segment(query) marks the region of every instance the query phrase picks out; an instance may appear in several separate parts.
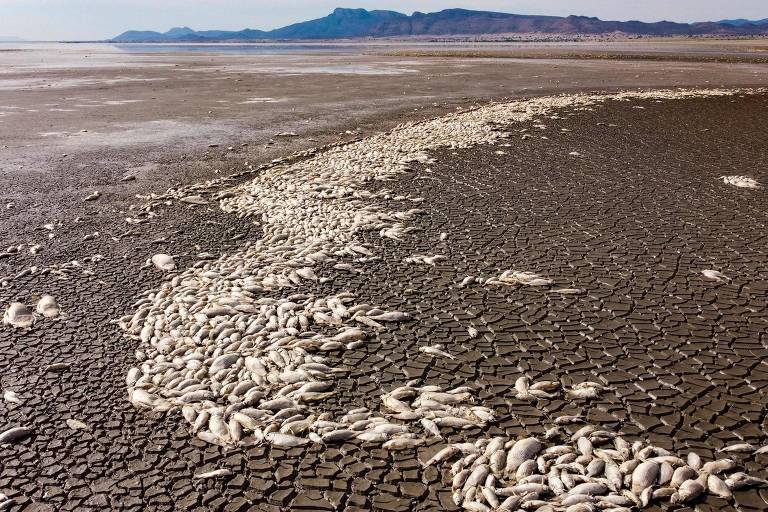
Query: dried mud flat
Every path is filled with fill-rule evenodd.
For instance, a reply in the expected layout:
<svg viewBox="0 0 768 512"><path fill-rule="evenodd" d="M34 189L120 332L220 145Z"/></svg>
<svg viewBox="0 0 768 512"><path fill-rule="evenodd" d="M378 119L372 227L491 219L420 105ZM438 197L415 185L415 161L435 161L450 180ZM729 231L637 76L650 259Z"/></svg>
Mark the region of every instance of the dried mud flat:
<svg viewBox="0 0 768 512"><path fill-rule="evenodd" d="M630 441L640 440L679 456L696 451L705 461L729 458L753 478L766 478L767 455L753 453L766 443L766 318L765 189L734 186L742 175L766 184L765 93L667 99L660 94L611 100L558 101L544 110L496 111L499 119L469 112L454 118L466 145L435 148L407 163L382 157L384 172L343 189L334 182L304 190L284 178L317 162L342 162L348 147L331 148L206 187L151 198L152 207L134 217L148 220L94 236L87 227L69 222L52 230L70 241L54 254L11 253L2 263L5 276L34 265L44 268L77 258L81 264L13 277L3 289L3 299L33 305L43 293L57 298L63 314L56 319L39 318L30 330L0 330L1 388L14 391L21 403L0 402L5 427L28 426L32 434L0 449L0 488L19 510L73 509L330 510L454 510L450 464L422 465L448 443L543 436L559 417L582 416L586 423ZM348 370L332 378L335 393L302 406L299 415L327 413L334 421L362 407L412 431L413 448L387 450L380 441L309 439L303 446L289 447L246 431L196 438L188 425L226 396L211 381L244 377L240 358L221 359L221 339L202 364L224 372L200 379L205 398L187 397L185 404L202 404L185 419L163 382L142 383L130 367L154 376L152 363L163 363L168 338L188 343L184 325L257 312L231 310L216 292L241 299L240 290L218 285L233 263L270 251L284 259L267 261L272 273L258 275L249 292L297 303L351 292L376 325L364 323L365 344L319 347L328 366ZM410 424L411 416L393 419L385 398L409 383L428 393L465 386L469 407L487 407L495 413L463 428L440 427L444 441ZM164 287L167 294L197 276L208 320L191 315L167 330L157 322L145 333L146 319L133 304L144 291ZM768 491L757 486L739 490L728 500L706 493L687 507L703 510L765 510ZM319 237L339 261L312 264L316 280L299 265L280 243ZM333 205L292 219L305 233L279 226L281 213L297 206L267 194L277 190L304 206ZM325 315L342 319L316 329L324 343L346 332L350 318L336 302ZM348 211L350 198L366 213L346 227L341 215L329 237L322 223ZM173 254L179 272L170 275L144 263L155 253ZM522 378L559 383L544 394L529 395ZM601 390L589 396L574 392L583 382L595 382ZM395 324L380 315L396 311L409 315ZM201 252L213 253L207 267L195 266ZM744 444L755 447L724 454L717 450ZM3 247L19 242L6 232ZM655 500L646 510L656 509L668 500ZM511 269L541 276L504 274ZM486 282L466 282L468 275L484 278ZM572 434L584 425L562 426ZM144 304L163 303L150 294ZM395 216L416 207L424 212ZM137 399L137 388L153 394ZM265 385L268 394L283 386ZM193 478L218 469L210 478Z"/></svg>

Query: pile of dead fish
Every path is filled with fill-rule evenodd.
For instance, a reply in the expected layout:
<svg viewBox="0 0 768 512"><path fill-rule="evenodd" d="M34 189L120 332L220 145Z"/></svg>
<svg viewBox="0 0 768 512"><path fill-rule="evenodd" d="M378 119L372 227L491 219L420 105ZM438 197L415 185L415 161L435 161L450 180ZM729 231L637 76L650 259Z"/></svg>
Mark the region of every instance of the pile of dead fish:
<svg viewBox="0 0 768 512"><path fill-rule="evenodd" d="M532 510L540 511L593 512L599 511L623 512L646 507L655 502L689 503L709 493L728 500L732 498L732 492L750 486L765 486L768 482L738 472L738 464L730 459L721 459L704 463L694 451L684 459L662 448L647 445L639 441L630 443L615 433L585 425L570 436L565 435L558 445L553 440L534 438L510 439L502 437L448 445L433 456L425 465L443 464L458 458L451 466L453 501L465 510L473 512ZM556 438L561 431L556 427L556 433L547 437Z"/></svg>
<svg viewBox="0 0 768 512"><path fill-rule="evenodd" d="M409 319L409 315L395 311L386 311L364 304L350 306L355 296L343 293L332 297L316 299L299 293L282 299L259 297L252 288L229 289L214 302L198 299L194 293L198 288L195 283L188 285L182 280L172 296L162 290L139 301L136 315L122 319L122 326L130 333L135 333L145 346L135 355L142 365L130 370L127 379L130 399L136 406L164 410L178 407L201 439L220 444L240 442L249 433L260 439L273 440L268 434L285 428L295 436L296 421L307 422L307 431L317 418L308 412L309 406L323 403L334 395L334 378L346 371L330 365L327 355L361 347L369 336L366 328ZM169 316L162 318L153 318L160 297L161 311Z"/></svg>
<svg viewBox="0 0 768 512"><path fill-rule="evenodd" d="M404 421L419 421L427 433L434 437L442 437L438 428L468 428L485 425L491 423L495 420L495 414L493 410L483 406L473 405L474 400L473 389L467 386L462 386L448 390L443 390L440 386L430 385L417 387L413 382L384 394L381 398L383 408L392 413L392 418Z"/></svg>
<svg viewBox="0 0 768 512"><path fill-rule="evenodd" d="M286 419L280 427L275 422L257 433L257 438L279 447L303 446L311 442L322 444L331 444L355 440L367 443L381 444L382 448L392 451L407 450L424 445L429 437L442 438L439 428L464 428L486 425L494 420L494 412L485 407L470 405L474 400L471 388L462 387L444 391L438 386L418 386L413 381L382 396L382 412L373 412L366 408L358 408L349 411L335 421L326 413L318 416L297 414L291 419Z"/></svg>
<svg viewBox="0 0 768 512"><path fill-rule="evenodd" d="M551 114L561 108L585 108L608 100L669 99L734 93L720 90L690 91L681 90L544 97L483 107L417 123L405 123L388 132L346 144L296 154L296 160L278 159L241 186L222 190L227 178L143 198L148 202L131 218L141 223L153 215L152 209L174 199L196 204L216 199L223 210L259 224L264 237L216 259L206 259L185 270L175 269L160 289L147 292L136 305L137 311L119 321L126 333L139 339L138 366L130 371L127 380L130 399L137 406L162 411L180 408L200 437L216 442L232 443L254 427L263 428L264 440L274 442L287 424L308 421L314 415L327 422L325 403L333 396L333 378L342 372L330 362L340 351L361 349L365 339L409 317L404 313L356 303L353 294L321 295L316 284L332 280L341 272L366 273L365 266L378 259L373 244L361 242L363 233L373 233L398 242L418 230L410 222L425 212L416 206L422 199L380 188L375 192L365 189L371 181L386 182L412 172L416 166L434 161L428 152L443 148L467 148L482 144L494 144L510 137L498 127ZM498 278L535 287L547 279L519 272ZM171 270L172 257L155 258L154 265ZM433 255L419 260L426 264L438 262ZM472 418L466 410L456 419Z"/></svg>
<svg viewBox="0 0 768 512"><path fill-rule="evenodd" d="M521 286L551 286L553 282L552 280L541 276L532 272L508 270L497 277L485 280L485 284L490 285Z"/></svg>
<svg viewBox="0 0 768 512"><path fill-rule="evenodd" d="M515 398L527 401L542 400L549 400L561 397L562 385L558 382L545 380L532 383L527 377L523 376L516 380L514 387L515 389ZM577 383L565 389L565 397L572 399L581 399L586 400L600 397L601 393L610 388L597 382L586 381L586 382Z"/></svg>
<svg viewBox="0 0 768 512"><path fill-rule="evenodd" d="M747 188L756 189L761 187L760 183L753 178L747 176L737 175L732 176L722 176L720 177L723 181L726 184L734 186L741 188Z"/></svg>

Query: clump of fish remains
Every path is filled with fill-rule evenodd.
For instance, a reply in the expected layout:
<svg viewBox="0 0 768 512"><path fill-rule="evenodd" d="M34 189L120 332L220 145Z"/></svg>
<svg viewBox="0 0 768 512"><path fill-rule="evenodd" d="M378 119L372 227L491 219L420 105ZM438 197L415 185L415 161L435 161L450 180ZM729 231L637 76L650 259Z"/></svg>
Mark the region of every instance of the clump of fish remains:
<svg viewBox="0 0 768 512"><path fill-rule="evenodd" d="M377 443L390 450L412 449L442 435L441 430L481 427L494 421L494 410L477 403L471 387L445 389L413 381L383 394L379 410L360 408L338 412L337 382L349 371L338 363L344 351L375 350L378 332L409 327L410 312L363 303L358 290L323 293L322 286L343 272L364 273L366 265L378 260L375 242L362 242L362 234L371 233L398 243L419 230L411 222L423 213L418 196L396 195L385 187L373 192L365 188L371 181L386 182L411 173L418 164L432 161L429 152L441 148L457 149L509 140L510 135L498 127L532 119L566 107L584 108L607 100L674 99L705 95L726 95L728 91L710 90L558 96L491 105L422 122L404 124L389 132L319 152L305 152L298 161L279 161L242 185L225 190L195 186L169 192L165 197L180 200L194 193L195 203L217 201L224 211L259 223L263 237L217 259L204 259L186 269L179 268L171 255L156 255L148 262L168 274L161 288L144 293L134 312L118 321L127 334L139 340L138 365L127 374L128 395L134 406L157 411L180 410L199 439L222 445L262 443L285 447L355 441ZM617 436L595 429L560 447L545 448L540 440L496 440L452 446L445 458L462 455L455 467L457 497L470 510L498 509L501 496L512 510L522 501L564 504L584 496L581 508L616 500L616 507L649 502L672 488L658 476L686 468L683 462L656 448L624 445ZM517 269L488 280L488 284L515 286L550 286L553 280ZM560 393L559 386L517 382L518 396L536 398ZM593 398L604 390L595 382L564 390L572 398ZM407 260L414 264L451 265L443 255L416 255ZM693 483L682 483L673 490L682 502L699 488ZM723 472L689 466L699 474L718 479ZM422 348L427 353L451 357L441 346ZM730 475L733 485L743 485L745 477ZM634 499L620 498L628 488ZM649 472L633 476L640 466ZM26 312L15 315L23 322Z"/></svg>
<svg viewBox="0 0 768 512"><path fill-rule="evenodd" d="M766 486L768 482L748 475L738 470L738 465L732 458L703 462L698 454L691 452L684 458L661 448L648 445L640 441L630 443L614 432L586 424L570 435L558 427L550 429L546 436L515 439L503 437L483 438L473 442L450 444L435 454L424 466L453 462L451 466L453 501L467 511L474 512L533 510L540 512L594 512L598 511L627 512L656 503L687 504L709 493L730 501L734 491L753 486Z"/></svg>

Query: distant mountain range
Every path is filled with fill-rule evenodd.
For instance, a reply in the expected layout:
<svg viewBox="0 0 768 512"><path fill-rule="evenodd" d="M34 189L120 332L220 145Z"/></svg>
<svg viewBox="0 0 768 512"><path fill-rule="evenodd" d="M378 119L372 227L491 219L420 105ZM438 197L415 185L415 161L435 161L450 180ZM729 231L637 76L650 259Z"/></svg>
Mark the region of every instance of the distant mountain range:
<svg viewBox="0 0 768 512"><path fill-rule="evenodd" d="M741 27L748 25L753 25L757 26L768 25L768 18L760 20L734 19L730 20L722 20L717 23Z"/></svg>
<svg viewBox="0 0 768 512"><path fill-rule="evenodd" d="M649 23L637 21L604 21L594 17L574 16L565 17L526 15L456 9L449 9L434 13L415 12L410 16L394 11L337 8L329 16L268 31L249 29L238 31L196 31L186 27L172 29L164 33L149 31L128 31L114 38L113 42L197 42L265 40L304 40L421 36L435 36L522 33L564 33L597 34L617 32L631 34L660 36L673 35L709 35L713 34L732 35L768 34L768 23L764 20L757 22L738 20L686 24L664 21Z"/></svg>

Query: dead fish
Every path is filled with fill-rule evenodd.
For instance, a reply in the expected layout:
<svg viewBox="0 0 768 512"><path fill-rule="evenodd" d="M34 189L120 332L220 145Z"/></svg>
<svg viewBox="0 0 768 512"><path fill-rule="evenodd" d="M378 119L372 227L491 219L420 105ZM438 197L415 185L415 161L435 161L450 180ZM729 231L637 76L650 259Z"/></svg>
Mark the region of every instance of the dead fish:
<svg viewBox="0 0 768 512"><path fill-rule="evenodd" d="M425 431L431 435L436 438L443 438L438 427L433 421L427 418L420 418L420 422Z"/></svg>
<svg viewBox="0 0 768 512"><path fill-rule="evenodd" d="M715 270L709 269L701 270L701 274L707 279L716 281L720 282L729 280L729 278L720 272Z"/></svg>
<svg viewBox="0 0 768 512"><path fill-rule="evenodd" d="M12 302L5 312L3 318L3 323L18 328L30 328L35 322L35 318L33 314L25 304L18 302Z"/></svg>
<svg viewBox="0 0 768 512"><path fill-rule="evenodd" d="M577 415L563 415L558 417L554 421L556 425L565 425L575 423L583 423L584 421L583 416Z"/></svg>
<svg viewBox="0 0 768 512"><path fill-rule="evenodd" d="M596 482L586 482L581 484L577 485L568 491L568 495L581 495L596 496L604 494L608 492L608 488L605 484Z"/></svg>
<svg viewBox="0 0 768 512"><path fill-rule="evenodd" d="M516 442L509 452L505 471L509 473L516 471L519 466L524 462L535 457L543 447L540 441L534 438L527 438Z"/></svg>
<svg viewBox="0 0 768 512"><path fill-rule="evenodd" d="M68 419L67 418L66 423L69 428L73 430L88 430L88 425L83 422L79 420L73 419Z"/></svg>
<svg viewBox="0 0 768 512"><path fill-rule="evenodd" d="M270 432L264 436L265 440L271 444L271 445L283 448L290 448L304 446L310 442L309 439L299 437L288 434L284 434L277 432Z"/></svg>
<svg viewBox="0 0 768 512"><path fill-rule="evenodd" d="M756 189L761 188L760 183L753 178L747 176L739 175L734 176L720 176L724 183L735 186L741 188L745 188Z"/></svg>
<svg viewBox="0 0 768 512"><path fill-rule="evenodd" d="M712 461L705 463L702 467L702 472L706 473L717 474L721 473L725 471L729 471L736 468L737 466L736 462L731 459L721 459Z"/></svg>
<svg viewBox="0 0 768 512"><path fill-rule="evenodd" d="M279 397L274 399L263 402L259 404L258 409L274 411L279 411L285 409L291 408L295 405L293 401L287 398L283 397Z"/></svg>
<svg viewBox="0 0 768 512"><path fill-rule="evenodd" d="M671 486L676 488L680 486L684 481L696 478L698 474L695 469L689 466L683 466L677 468L674 472L670 484Z"/></svg>
<svg viewBox="0 0 768 512"><path fill-rule="evenodd" d="M460 452L460 451L456 446L450 445L439 451L423 464L423 467L427 467L449 459Z"/></svg>
<svg viewBox="0 0 768 512"><path fill-rule="evenodd" d="M747 443L740 443L742 444L737 444L724 447L718 450L718 452L723 453L750 453L755 451L755 447L751 444Z"/></svg>
<svg viewBox="0 0 768 512"><path fill-rule="evenodd" d="M60 372L66 370L70 368L70 364L62 362L56 362L58 363L53 363L47 366L45 370L47 372Z"/></svg>
<svg viewBox="0 0 768 512"><path fill-rule="evenodd" d="M593 503L597 500L594 496L585 494L570 494L566 497L565 497L560 501L560 505L566 507L577 504L582 503Z"/></svg>
<svg viewBox="0 0 768 512"><path fill-rule="evenodd" d="M671 496L670 501L673 504L683 504L694 500L704 492L705 490L704 486L697 480L687 480L681 484L681 485L677 492Z"/></svg>
<svg viewBox="0 0 768 512"><path fill-rule="evenodd" d="M525 497L513 495L505 499L497 509L497 512L513 512L517 510Z"/></svg>
<svg viewBox="0 0 768 512"><path fill-rule="evenodd" d="M353 438L357 436L357 432L351 430L345 429L338 429L340 430L335 430L322 434L321 438L324 443L334 443L343 442Z"/></svg>
<svg viewBox="0 0 768 512"><path fill-rule="evenodd" d="M209 202L200 195L191 195L180 198L180 201L188 204L197 205L205 205Z"/></svg>
<svg viewBox="0 0 768 512"><path fill-rule="evenodd" d="M721 498L728 500L732 498L732 493L728 486L727 486L725 482L715 475L707 475L707 488L709 492Z"/></svg>
<svg viewBox="0 0 768 512"><path fill-rule="evenodd" d="M388 450L397 451L411 449L425 444L425 439L419 439L403 437L397 437L385 442L381 447Z"/></svg>
<svg viewBox="0 0 768 512"><path fill-rule="evenodd" d="M17 393L11 390L7 390L3 393L3 397L5 401L9 403L20 404L22 403L21 399L18 397Z"/></svg>
<svg viewBox="0 0 768 512"><path fill-rule="evenodd" d="M632 492L637 495L641 495L642 491L654 484L658 476L659 470L659 466L656 462L646 461L637 466L632 473Z"/></svg>
<svg viewBox="0 0 768 512"><path fill-rule="evenodd" d="M491 508L480 502L476 501L464 501L462 504L463 509L467 512L492 512Z"/></svg>
<svg viewBox="0 0 768 512"><path fill-rule="evenodd" d="M383 432L369 431L365 431L357 435L357 438L362 441L374 443L382 443L386 441L389 437L388 433Z"/></svg>
<svg viewBox="0 0 768 512"><path fill-rule="evenodd" d="M560 387L560 383L553 381L539 381L530 385L529 389L533 391L536 390L544 391L550 393L558 391Z"/></svg>
<svg viewBox="0 0 768 512"><path fill-rule="evenodd" d="M419 351L426 354L435 356L444 357L454 360L456 358L443 350L443 345L434 345L432 346L425 346L419 347Z"/></svg>
<svg viewBox="0 0 768 512"><path fill-rule="evenodd" d="M477 486L481 483L485 481L490 472L489 467L484 464L480 464L474 468L468 477L463 487L466 492L470 488Z"/></svg>
<svg viewBox="0 0 768 512"><path fill-rule="evenodd" d="M60 310L59 306L54 297L50 295L43 295L38 302L36 308L37 313L41 315L46 318L54 318L60 315Z"/></svg>
<svg viewBox="0 0 768 512"><path fill-rule="evenodd" d="M229 476L233 474L231 470L227 469L220 469L211 471L200 473L195 474L193 478L198 479L205 479L216 478L225 476Z"/></svg>
<svg viewBox="0 0 768 512"><path fill-rule="evenodd" d="M31 428L25 427L12 427L0 433L0 444L10 444L15 443L24 439L30 436L33 432Z"/></svg>
<svg viewBox="0 0 768 512"><path fill-rule="evenodd" d="M412 412L411 407L405 403L389 395L385 395L382 399L382 403L386 408L399 413L405 413Z"/></svg>
<svg viewBox="0 0 768 512"><path fill-rule="evenodd" d="M586 292L586 290L582 288L561 288L557 289L549 290L549 293L555 293L563 295L580 295Z"/></svg>
<svg viewBox="0 0 768 512"><path fill-rule="evenodd" d="M411 319L411 316L409 314L397 311L389 312L382 313L378 315L372 316L367 317L375 321L392 322L401 322L406 321Z"/></svg>
<svg viewBox="0 0 768 512"><path fill-rule="evenodd" d="M175 259L171 256L166 254L156 254L152 256L151 261L154 266L160 270L167 271L171 271L176 269Z"/></svg>
<svg viewBox="0 0 768 512"><path fill-rule="evenodd" d="M758 478L750 476L742 472L738 472L730 475L725 481L725 482L729 489L734 490L740 490L749 487L763 487L768 486L768 481Z"/></svg>

